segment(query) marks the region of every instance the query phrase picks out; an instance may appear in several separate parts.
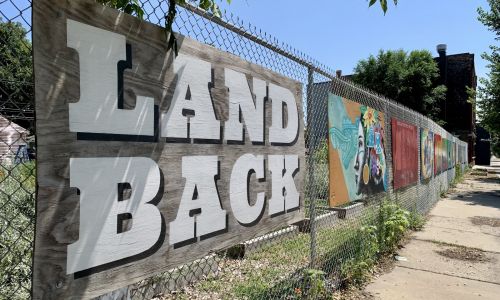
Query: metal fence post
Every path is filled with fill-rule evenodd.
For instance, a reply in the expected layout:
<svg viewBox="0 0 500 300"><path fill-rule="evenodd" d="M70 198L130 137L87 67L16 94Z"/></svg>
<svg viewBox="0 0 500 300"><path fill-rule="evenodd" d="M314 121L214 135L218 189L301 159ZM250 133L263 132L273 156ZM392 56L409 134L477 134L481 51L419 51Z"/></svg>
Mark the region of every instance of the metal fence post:
<svg viewBox="0 0 500 300"><path fill-rule="evenodd" d="M316 142L315 129L312 121L315 115L315 105L313 102L313 90L314 78L313 80L314 73L314 69L308 66L307 104L307 129L308 151L308 157L307 161L308 167L308 177L307 184L311 187L314 180L314 153L316 146ZM310 211L309 209L310 227L310 268L314 268L316 259L316 228L315 224L316 210L316 188L308 188L309 194L305 197L309 198Z"/></svg>

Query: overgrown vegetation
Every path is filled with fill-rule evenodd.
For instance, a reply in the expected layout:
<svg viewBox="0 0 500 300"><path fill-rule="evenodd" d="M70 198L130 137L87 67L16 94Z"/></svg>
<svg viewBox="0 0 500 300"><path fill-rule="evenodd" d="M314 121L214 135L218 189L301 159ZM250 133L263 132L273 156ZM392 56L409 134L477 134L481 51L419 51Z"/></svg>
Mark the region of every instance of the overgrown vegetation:
<svg viewBox="0 0 500 300"><path fill-rule="evenodd" d="M307 189L306 194L311 195L315 195L319 199L325 200L328 199L329 177L328 152L328 143L327 139L323 139L313 153L311 154L313 162L314 170L313 177L310 183L308 182L306 186Z"/></svg>
<svg viewBox="0 0 500 300"><path fill-rule="evenodd" d="M310 265L311 238L309 233L300 233L293 237L273 244L268 244L249 254L243 259L223 259L219 266L219 273L211 276L189 288L183 293L187 298L191 295L236 299L284 298L289 299L327 299L333 290L351 285L361 285L370 277L379 258L393 255L406 231L412 228L418 229L422 227L424 218L415 211L410 212L394 202L387 199L379 203L373 203L365 208L359 216L342 220L333 227L326 227L317 229L315 246L316 260ZM184 298L177 294L173 298Z"/></svg>
<svg viewBox="0 0 500 300"><path fill-rule="evenodd" d="M14 165L0 165L0 259L0 295L5 296L10 295L9 299L28 299L31 286L31 266L34 232L35 208L34 196L36 183L35 180L35 162L26 163Z"/></svg>
<svg viewBox="0 0 500 300"><path fill-rule="evenodd" d="M460 164L456 164L455 167L455 176L449 185L450 188L454 188L458 185L456 184L463 182L465 174L467 174L469 170L469 168L467 165L462 172L462 168Z"/></svg>
<svg viewBox="0 0 500 300"><path fill-rule="evenodd" d="M418 231L422 230L426 220L424 216L417 211L416 207L414 207L411 211L410 209L408 220L409 218L409 229L413 230L414 231Z"/></svg>
<svg viewBox="0 0 500 300"><path fill-rule="evenodd" d="M392 255L401 240L408 229L413 228L420 228L424 225L415 215L404 209L396 203L386 199L380 205L376 220L372 225L364 226L358 230L358 235L362 237L363 243L360 245L361 251L358 251L356 256L350 259L342 265L342 278L346 283L358 285L364 283L369 278L371 270L380 256L388 255Z"/></svg>

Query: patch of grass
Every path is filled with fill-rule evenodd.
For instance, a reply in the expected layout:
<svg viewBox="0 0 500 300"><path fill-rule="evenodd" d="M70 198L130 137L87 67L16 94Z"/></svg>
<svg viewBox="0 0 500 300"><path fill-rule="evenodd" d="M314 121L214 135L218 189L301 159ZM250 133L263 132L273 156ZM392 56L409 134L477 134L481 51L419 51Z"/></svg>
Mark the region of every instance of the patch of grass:
<svg viewBox="0 0 500 300"><path fill-rule="evenodd" d="M210 292L219 291L223 290L223 287L226 283L220 280L215 275L211 275L199 282L198 288L203 291Z"/></svg>
<svg viewBox="0 0 500 300"><path fill-rule="evenodd" d="M197 294L200 298L216 296L223 299L257 299L268 298L291 299L327 299L331 291L341 286L345 287L364 283L371 275L378 259L394 250L408 228L418 226L423 218L420 219L390 200L386 200L379 202L373 202L368 206L355 218L336 220L335 226L318 228L316 232L315 247L315 261L311 264L310 260L311 250L311 238L309 233L299 233L294 236L272 244L268 244L240 259L224 258L219 265L218 275L213 275L189 288L185 294L190 295Z"/></svg>
<svg viewBox="0 0 500 300"><path fill-rule="evenodd" d="M265 294L268 290L272 288L274 283L274 280L280 276L282 272L279 268L274 268L265 268L253 270L244 282L240 282L235 284L233 288L233 291L235 295L241 298L256 299L260 299L260 296Z"/></svg>

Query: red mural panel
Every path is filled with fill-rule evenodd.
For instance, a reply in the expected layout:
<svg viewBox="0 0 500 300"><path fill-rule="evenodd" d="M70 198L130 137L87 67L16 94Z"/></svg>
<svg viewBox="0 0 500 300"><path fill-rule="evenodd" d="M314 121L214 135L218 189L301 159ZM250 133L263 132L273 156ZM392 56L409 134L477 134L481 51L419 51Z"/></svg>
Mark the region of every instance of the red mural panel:
<svg viewBox="0 0 500 300"><path fill-rule="evenodd" d="M417 182L418 178L418 142L417 127L393 118L391 122L392 124L392 139L393 163L394 189L401 188Z"/></svg>

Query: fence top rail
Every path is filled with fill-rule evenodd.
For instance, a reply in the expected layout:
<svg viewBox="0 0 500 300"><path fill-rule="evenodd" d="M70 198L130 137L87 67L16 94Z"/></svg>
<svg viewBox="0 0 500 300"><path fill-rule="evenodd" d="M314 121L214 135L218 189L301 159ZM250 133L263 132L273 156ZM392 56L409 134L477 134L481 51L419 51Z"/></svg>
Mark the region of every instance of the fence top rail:
<svg viewBox="0 0 500 300"><path fill-rule="evenodd" d="M335 75L321 64L313 59L297 50L293 49L289 46L288 50L284 47L280 46L278 41L272 42L248 31L241 25L234 24L220 17L218 17L200 8L189 3L180 4L181 7L214 23L247 39L305 67L311 72L312 71L317 73L331 80L337 80L350 87L368 96L378 98L378 100L382 101L391 106L402 109L406 112L417 116L430 123L434 126L442 127L426 116L422 115L414 110L403 105L378 93L361 86L347 79Z"/></svg>
<svg viewBox="0 0 500 300"><path fill-rule="evenodd" d="M332 72L317 66L319 64L304 54L300 53L300 55L294 54L279 46L277 41L273 43L266 40L245 30L242 26L235 25L200 8L188 3L185 4L179 4L184 8L189 11L198 15L243 37L285 57L297 63L302 65L310 70L315 72L328 78L333 79L336 77ZM299 53L296 49L293 52Z"/></svg>

